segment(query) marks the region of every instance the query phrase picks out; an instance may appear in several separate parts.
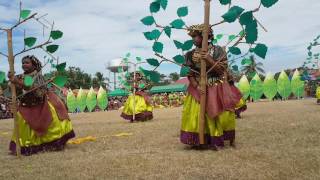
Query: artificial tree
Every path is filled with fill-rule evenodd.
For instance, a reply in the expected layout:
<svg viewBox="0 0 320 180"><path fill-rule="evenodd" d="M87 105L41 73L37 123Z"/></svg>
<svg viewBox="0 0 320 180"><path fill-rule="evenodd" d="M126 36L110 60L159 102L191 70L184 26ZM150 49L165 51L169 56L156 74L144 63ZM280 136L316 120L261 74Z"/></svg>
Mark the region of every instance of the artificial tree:
<svg viewBox="0 0 320 180"><path fill-rule="evenodd" d="M221 16L222 20L216 23L210 23L210 10L215 8L210 7L210 0L204 0L204 26L203 36L202 51L207 52L208 50L208 35L209 27L214 28L215 32L218 26L224 23L233 23L237 20L239 21L241 29L240 33L228 35L227 41L223 45L218 42L224 37L224 34L217 34L214 39L211 40L212 44L217 44L221 45L228 50L229 64L234 64L238 59L242 59L241 65L244 65L250 62L247 57L254 54L262 58L265 58L268 49L266 44L256 43L258 36L258 26L259 26L266 31L266 30L256 17L254 14L258 12L262 6L268 8L274 5L279 0L260 0L259 6L254 9L246 11L240 6L233 5L231 0L219 0L222 6L226 5L229 7L227 12ZM204 60L201 61L201 70L199 72L184 65L185 62L184 53L192 48L193 44L192 40L189 40L182 42L175 40L173 41L177 49L182 51L171 59L166 57L162 53L165 45L159 41L161 35L166 34L170 39L173 28L175 30L188 30L189 26L188 27L182 18L188 15L188 7L184 6L178 8L177 12L178 18L173 20L169 25L161 25L154 19L154 14L159 12L161 8L166 11L168 0L153 0L150 5L149 8L151 14L141 19L141 21L144 25L149 26L154 25L155 29L143 33L147 40L154 41L152 48L156 55L160 60L153 58L146 59L150 65L156 66L154 70L164 62L170 62L181 66L180 76L186 76L190 70L199 74L201 78L200 85L202 92L206 92L206 75L217 65L219 61L206 72L206 65ZM204 144L205 104L206 106L206 95L205 93L200 96L200 107L199 136L200 144ZM240 44L248 44L249 46L247 53L242 53L239 47L236 47ZM145 72L155 79L158 79L159 74L153 74L148 71ZM238 71L239 69L238 65L232 65L232 71Z"/></svg>
<svg viewBox="0 0 320 180"><path fill-rule="evenodd" d="M67 78L61 74L64 70L66 66L66 63L59 63L59 59L53 55L58 49L60 45L54 44L54 41L59 39L63 36L63 32L54 28L54 22L49 22L46 18L47 14L43 15L39 15L38 13L32 13L31 10L25 9L22 8L22 4L20 1L19 11L19 16L16 22L10 27L2 27L0 24L0 32L5 32L7 36L6 35L7 45L7 53L1 52L0 54L8 59L9 69L9 77L15 77L15 71L14 67L15 59L18 55L22 55L33 50L39 49L45 52L49 56L44 58L46 60L43 66L44 67L49 64L58 71L44 83L25 92L24 92L20 97L35 90L42 86L52 86L61 87L66 83ZM37 43L37 37L27 36L28 33L25 29L23 35L24 40L24 44L23 49L14 54L14 50L17 48L13 42L14 40L13 32L20 28L22 24L30 23L33 20L42 25L43 29L43 35L45 35L45 30L49 28L49 33L46 34L48 37L42 42ZM20 157L19 129L17 121L17 98L19 98L16 93L16 88L14 84L10 83L11 96L12 110L14 121L14 125L17 148L17 156ZM30 76L24 76L24 85L31 87L33 83L33 78ZM0 84L5 80L5 72L1 71L0 74ZM34 75L38 76L39 74Z"/></svg>

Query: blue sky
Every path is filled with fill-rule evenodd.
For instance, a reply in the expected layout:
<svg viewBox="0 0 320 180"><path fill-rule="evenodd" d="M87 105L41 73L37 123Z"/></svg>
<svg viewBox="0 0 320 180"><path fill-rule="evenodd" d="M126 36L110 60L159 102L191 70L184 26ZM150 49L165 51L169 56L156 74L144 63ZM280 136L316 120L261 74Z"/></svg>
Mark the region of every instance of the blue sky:
<svg viewBox="0 0 320 180"><path fill-rule="evenodd" d="M64 31L64 38L56 42L62 47L55 53L62 60L67 62L69 66L78 66L87 72L92 73L99 71L108 76L105 65L108 61L123 56L128 52L135 56L146 58L154 57L151 48L153 43L146 40L142 33L154 29L154 27L147 27L140 23L140 19L149 14L149 4L153 0L122 0L120 4L118 0L40 0L24 0L23 5L24 9L29 9L40 14L48 13L47 19L55 22L55 28ZM320 33L320 21L318 21L320 5L320 0L281 0L270 9L263 8L255 15L267 29L268 33L259 28L259 42L264 43L270 48L265 60L258 59L264 64L266 72L276 72L286 68L292 68L300 66L306 57L308 44ZM169 0L168 10L164 12L160 11L155 18L162 24L169 24L176 17L176 8L183 6L189 6L189 14L185 19L187 25L202 23L203 19L203 2L198 0ZM19 0L0 0L0 27L7 27L17 19ZM23 28L15 34L15 51L19 51L22 47L22 33L25 28L27 35L36 35L41 41L42 35L42 27L33 21L21 27ZM227 7L219 5L218 0L212 0L212 15L211 24L221 20L221 15L226 11ZM237 34L241 29L236 22L234 25L224 24L214 30L215 34ZM179 53L169 39L164 36L160 40L165 43L164 55L170 58ZM259 4L259 0L233 0L234 5L239 5L247 9L253 9ZM178 72L179 68L174 65L165 64L159 69L163 73ZM173 31L173 38L182 41L189 39L185 32ZM4 37L5 33L0 33L0 51L5 53L6 49ZM0 56L0 70L7 70L6 58ZM20 63L21 56L16 59L17 72L21 72ZM39 51L31 52L41 58L45 55Z"/></svg>

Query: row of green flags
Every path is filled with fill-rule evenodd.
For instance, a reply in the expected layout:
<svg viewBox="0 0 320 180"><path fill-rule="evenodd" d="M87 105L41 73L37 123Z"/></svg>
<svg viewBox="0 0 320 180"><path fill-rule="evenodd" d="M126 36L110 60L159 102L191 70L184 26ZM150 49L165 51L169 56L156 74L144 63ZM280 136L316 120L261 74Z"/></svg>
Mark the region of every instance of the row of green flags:
<svg viewBox="0 0 320 180"><path fill-rule="evenodd" d="M90 91L86 92L81 88L78 92L76 97L70 88L67 95L67 103L68 111L70 112L74 112L78 109L78 112L84 112L87 107L88 112L92 112L97 106L102 110L106 110L108 103L107 92L101 86L99 89L97 94L91 86Z"/></svg>
<svg viewBox="0 0 320 180"><path fill-rule="evenodd" d="M259 100L262 96L263 94L270 100L271 100L275 97L277 93L284 99L286 99L292 94L299 98L303 97L304 91L304 81L301 80L301 78L300 74L298 70L296 70L293 75L290 82L290 80L285 71L282 71L276 81L273 74L267 74L263 82L260 78L258 74L255 75L250 82L250 84L246 76L244 74L237 85L242 94L244 99L247 99L249 96L255 101Z"/></svg>

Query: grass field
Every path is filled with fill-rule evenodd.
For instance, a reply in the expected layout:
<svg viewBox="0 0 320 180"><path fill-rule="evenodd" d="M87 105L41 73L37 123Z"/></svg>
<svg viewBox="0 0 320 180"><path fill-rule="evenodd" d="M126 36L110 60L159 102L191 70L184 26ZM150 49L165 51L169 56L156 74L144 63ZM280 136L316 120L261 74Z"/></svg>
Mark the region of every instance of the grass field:
<svg viewBox="0 0 320 180"><path fill-rule="evenodd" d="M190 149L179 142L180 122L182 108L155 109L154 114L154 120L141 123L129 123L120 118L120 111L101 112L72 115L73 124L77 137L93 136L97 137L97 141L68 146L64 151L43 153L19 159L13 156L8 155L8 143L10 139L13 124L12 120L0 120L0 179L105 179L193 179L197 180L206 179L306 179L320 179L320 106L315 104L314 99L284 101L249 103L248 110L244 113L242 119L237 120L236 141L236 149L228 147L216 152L211 150L199 151ZM119 137L111 136L120 133L132 133L132 135Z"/></svg>

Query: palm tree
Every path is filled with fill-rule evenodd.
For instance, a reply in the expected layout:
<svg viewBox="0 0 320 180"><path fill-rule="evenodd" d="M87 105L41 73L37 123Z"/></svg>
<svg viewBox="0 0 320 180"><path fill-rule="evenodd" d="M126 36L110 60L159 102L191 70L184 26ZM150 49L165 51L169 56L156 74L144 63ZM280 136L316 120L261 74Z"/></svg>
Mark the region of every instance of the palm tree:
<svg viewBox="0 0 320 180"><path fill-rule="evenodd" d="M254 56L252 56L254 55L250 56L251 63L249 64L244 65L242 68L242 72L249 77L253 77L255 73L261 74L265 74L265 72L263 68L263 63L259 62L257 63L255 60Z"/></svg>

